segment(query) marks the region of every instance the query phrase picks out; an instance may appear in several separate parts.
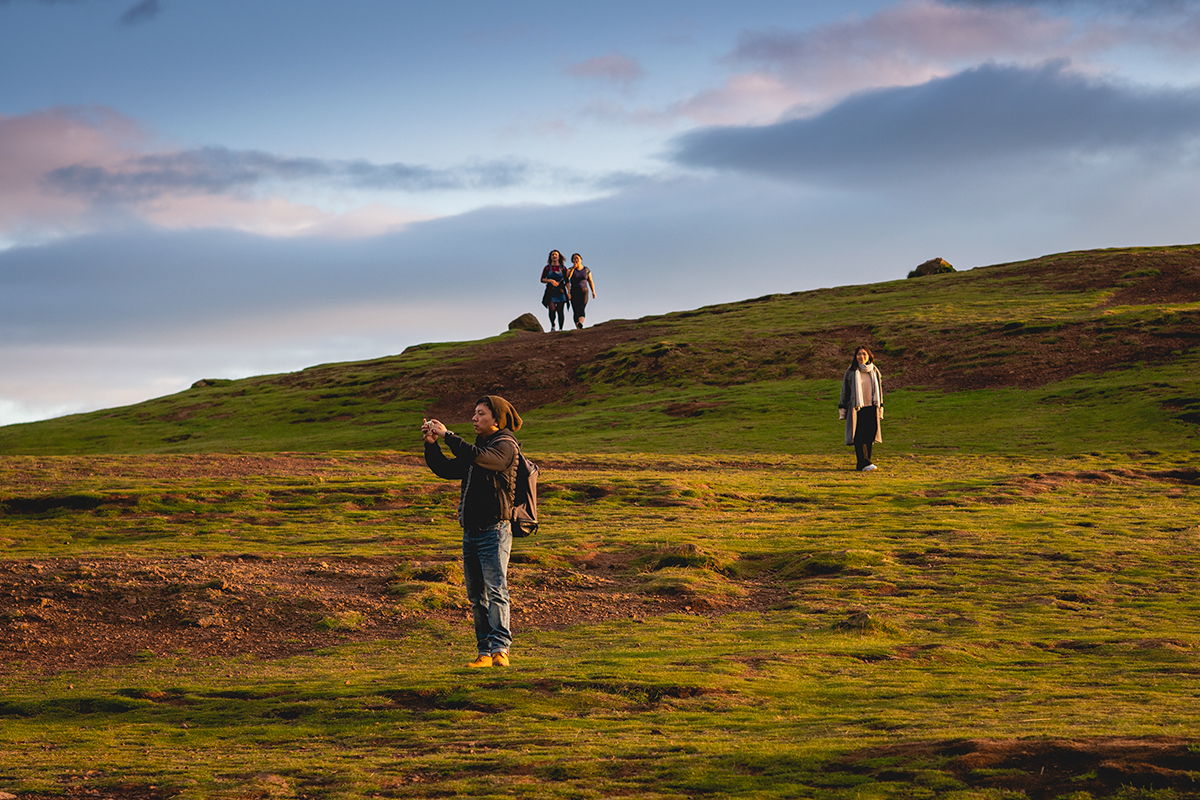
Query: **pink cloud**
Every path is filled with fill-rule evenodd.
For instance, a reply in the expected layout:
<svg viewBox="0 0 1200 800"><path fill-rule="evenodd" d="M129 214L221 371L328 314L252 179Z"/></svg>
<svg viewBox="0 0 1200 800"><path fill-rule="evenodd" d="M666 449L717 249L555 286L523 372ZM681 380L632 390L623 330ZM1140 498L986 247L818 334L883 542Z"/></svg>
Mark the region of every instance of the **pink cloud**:
<svg viewBox="0 0 1200 800"><path fill-rule="evenodd" d="M613 123L665 128L678 127L687 122L709 125L764 123L776 121L781 109L789 107L800 101L803 97L779 77L765 70L732 75L722 86L702 92L664 107L640 106L629 106L609 100L597 99L590 101L584 108L584 113L591 117Z"/></svg>
<svg viewBox="0 0 1200 800"><path fill-rule="evenodd" d="M864 19L853 19L802 32L779 31L743 32L730 60L735 63L750 63L777 76L792 90L801 105L812 111L854 92L881 87L919 84L988 61L1030 64L1078 55L1083 45L1078 27L1068 19L1049 16L1034 8L1011 6L982 7L949 5L929 0L909 0Z"/></svg>
<svg viewBox="0 0 1200 800"><path fill-rule="evenodd" d="M614 82L627 88L644 74L643 70L638 61L618 53L612 53L603 56L593 57L567 67L565 72L573 77Z"/></svg>
<svg viewBox="0 0 1200 800"><path fill-rule="evenodd" d="M245 198L232 195L205 195L164 196L139 204L138 212L141 218L157 226L170 229L199 228L225 228L275 237L314 235L337 238L352 238L376 235L400 229L413 222L430 219L435 215L395 207L380 203L374 203L338 213L325 210L315 205L295 202L280 196Z"/></svg>
<svg viewBox="0 0 1200 800"><path fill-rule="evenodd" d="M774 121L782 110L796 105L805 99L804 94L776 75L765 71L755 71L732 75L721 87L705 91L673 105L671 113L705 125L748 124L768 123Z"/></svg>
<svg viewBox="0 0 1200 800"><path fill-rule="evenodd" d="M84 198L68 196L48 189L44 183L44 176L54 169L70 164L87 163L109 168L118 165L132 149L146 140L146 133L130 120L107 108L70 109L56 108L17 116L0 115L0 234L12 234L46 227L71 228L81 224L91 211L91 204Z"/></svg>
<svg viewBox="0 0 1200 800"><path fill-rule="evenodd" d="M1112 31L1098 24L1082 27L1067 18L1052 16L1034 7L953 5L933 0L907 0L863 19L858 17L804 31L744 31L726 62L745 69L730 75L722 84L660 108L624 108L612 103L589 105L589 113L609 119L648 125L677 125L683 122L730 125L769 123L786 116L805 116L825 109L853 93L878 88L921 84L990 61L1031 65L1055 59L1076 59L1113 45ZM575 66L601 74L605 69L598 58Z"/></svg>
<svg viewBox="0 0 1200 800"><path fill-rule="evenodd" d="M432 215L379 203L344 211L332 211L311 203L295 201L277 192L260 191L272 182L267 179L245 185L193 175L186 168L197 162L207 165L193 153L154 148L153 136L137 123L109 108L58 108L11 116L0 115L0 236L11 241L33 240L97 230L115 217L138 220L169 229L222 227L275 236L312 234L358 236L387 232ZM231 155L248 163L261 162L268 178L287 169L321 172L328 164L315 160L285 160L254 153ZM415 177L401 172L400 180L442 179L436 172L414 168ZM345 172L374 167L333 164ZM375 169L390 176L397 171L392 164Z"/></svg>

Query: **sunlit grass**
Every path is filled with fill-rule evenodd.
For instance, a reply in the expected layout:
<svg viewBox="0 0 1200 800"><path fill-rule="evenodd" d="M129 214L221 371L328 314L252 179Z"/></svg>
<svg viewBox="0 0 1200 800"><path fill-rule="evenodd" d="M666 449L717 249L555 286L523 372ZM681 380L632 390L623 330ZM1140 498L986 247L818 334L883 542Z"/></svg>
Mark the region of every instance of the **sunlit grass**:
<svg viewBox="0 0 1200 800"><path fill-rule="evenodd" d="M515 545L531 562L514 571L514 597L540 563L599 552L625 553L643 591L686 592L697 601L694 613L621 619L551 631L519 630L512 669L480 673L464 668L472 644L468 623L422 622L401 640L345 645L290 659L224 661L160 653L128 666L42 677L10 671L0 680L0 790L153 782L185 797L494 795L532 797L682 796L951 797L964 790L935 769L896 785L829 767L841 754L874 743L971 738L1193 735L1198 726L1200 608L1193 581L1200 564L1200 496L1191 453L1126 456L896 456L873 476L848 470L843 456L720 457L652 455L556 457L545 464L542 532ZM423 467L379 454L289 457L309 475L261 473L232 485L187 468L188 457L147 462L136 458L2 459L2 496L85 496L125 503L0 517L7 558L80 559L130 550L181 555L197 551L393 555L400 540L427 559L451 558L458 548L453 491L442 493ZM460 585L402 568L396 600L417 609L431 590L457 595ZM698 613L746 592L753 580L777 586L769 606L753 612ZM193 530L207 515L220 516L224 533L197 537ZM350 615L314 620L332 630L352 629L360 620Z"/></svg>

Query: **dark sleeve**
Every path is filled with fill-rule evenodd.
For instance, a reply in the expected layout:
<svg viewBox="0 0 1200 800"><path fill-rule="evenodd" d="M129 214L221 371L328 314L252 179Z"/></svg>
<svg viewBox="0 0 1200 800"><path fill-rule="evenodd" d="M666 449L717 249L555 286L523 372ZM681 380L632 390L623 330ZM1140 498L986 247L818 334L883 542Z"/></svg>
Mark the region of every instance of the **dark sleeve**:
<svg viewBox="0 0 1200 800"><path fill-rule="evenodd" d="M457 459L448 459L444 454L439 444L436 441L432 443L426 442L424 452L426 463L434 474L445 479L461 479L465 476L467 463Z"/></svg>
<svg viewBox="0 0 1200 800"><path fill-rule="evenodd" d="M457 460L472 464L493 471L504 471L511 465L516 456L517 448L515 440L510 436L495 436L486 442L482 448L467 442L456 434L448 433L444 439Z"/></svg>

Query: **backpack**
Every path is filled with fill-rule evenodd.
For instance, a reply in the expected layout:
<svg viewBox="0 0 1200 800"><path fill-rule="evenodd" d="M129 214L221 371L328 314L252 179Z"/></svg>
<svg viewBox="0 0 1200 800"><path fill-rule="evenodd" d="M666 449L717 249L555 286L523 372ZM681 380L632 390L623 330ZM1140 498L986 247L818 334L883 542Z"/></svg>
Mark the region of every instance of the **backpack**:
<svg viewBox="0 0 1200 800"><path fill-rule="evenodd" d="M538 532L537 509L537 485L539 470L538 466L526 457L518 447L516 476L515 481L515 494L511 517L511 531L513 537L525 537Z"/></svg>

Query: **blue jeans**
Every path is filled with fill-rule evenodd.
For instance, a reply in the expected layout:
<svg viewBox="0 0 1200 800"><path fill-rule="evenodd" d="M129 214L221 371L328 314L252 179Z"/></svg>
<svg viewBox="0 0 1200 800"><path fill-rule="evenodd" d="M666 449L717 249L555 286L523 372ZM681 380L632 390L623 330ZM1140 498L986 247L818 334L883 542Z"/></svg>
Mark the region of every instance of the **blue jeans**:
<svg viewBox="0 0 1200 800"><path fill-rule="evenodd" d="M510 607L507 583L507 571L512 543L511 524L505 521L484 529L464 529L463 542L463 570L468 599L471 607L479 653L488 654L509 650L512 639L510 629Z"/></svg>

